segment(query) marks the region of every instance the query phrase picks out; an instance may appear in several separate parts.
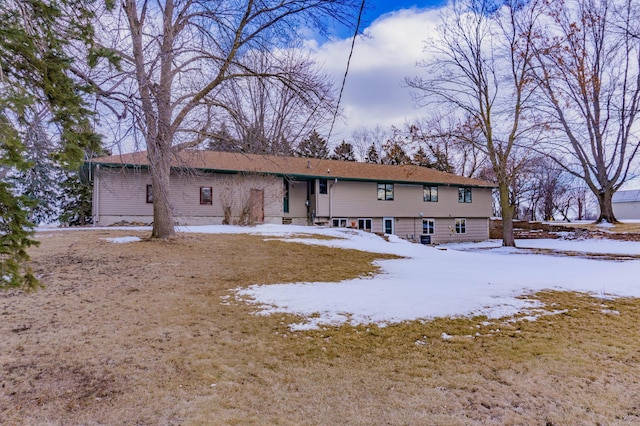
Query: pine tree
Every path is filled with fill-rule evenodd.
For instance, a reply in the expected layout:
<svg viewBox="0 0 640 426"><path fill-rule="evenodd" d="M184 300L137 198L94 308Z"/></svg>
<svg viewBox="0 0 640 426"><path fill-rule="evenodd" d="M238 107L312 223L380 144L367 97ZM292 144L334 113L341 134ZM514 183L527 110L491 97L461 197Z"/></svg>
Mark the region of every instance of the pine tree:
<svg viewBox="0 0 640 426"><path fill-rule="evenodd" d="M314 130L307 138L301 141L296 152L297 156L301 157L316 158L326 159L329 158L329 149L327 143L327 141L323 138Z"/></svg>
<svg viewBox="0 0 640 426"><path fill-rule="evenodd" d="M79 86L70 75L70 68L73 62L64 51L71 42L79 41L89 47L93 33L90 21L93 17L84 0L60 0L53 2L38 0L2 0L0 4L0 77L0 173L3 177L27 172L33 165L25 158L27 136L31 118L39 111L47 111L46 119L58 132L59 141L52 156L59 163L66 166L74 166L82 162L83 148L99 146L100 140L91 129L89 118L90 112L85 106L82 96L86 88ZM29 257L26 250L37 243L33 238L33 225L28 216L33 204L26 196L18 195L12 182L4 178L0 183L0 289L14 287L37 288L38 282L27 264Z"/></svg>
<svg viewBox="0 0 640 426"><path fill-rule="evenodd" d="M419 149L414 153L412 161L412 164L417 165L423 167L431 168L435 165L433 163L426 152L423 148L424 147L419 147Z"/></svg>
<svg viewBox="0 0 640 426"><path fill-rule="evenodd" d="M93 220L92 213L92 186L88 178L88 169L84 167L80 169L67 172L61 183L62 196L62 200L60 208L61 212L59 219L60 223L70 226L82 226L91 224Z"/></svg>
<svg viewBox="0 0 640 426"><path fill-rule="evenodd" d="M59 213L60 201L60 189L59 184L62 177L62 171L51 158L54 145L45 127L37 121L27 130L25 137L26 159L29 164L28 169L17 173L14 179L16 190L32 201L29 213L29 221L35 224L50 223L56 219Z"/></svg>
<svg viewBox="0 0 640 426"><path fill-rule="evenodd" d="M365 160L366 163L376 164L380 163L379 153L378 152L376 146L372 143L368 149L367 152Z"/></svg>
<svg viewBox="0 0 640 426"><path fill-rule="evenodd" d="M390 141L384 146L385 154L383 158L383 163L388 164L394 165L411 164L411 160L399 143Z"/></svg>
<svg viewBox="0 0 640 426"><path fill-rule="evenodd" d="M352 162L356 161L355 155L352 144L342 141L343 142L334 149L334 153L331 158L336 160L345 161L352 161Z"/></svg>

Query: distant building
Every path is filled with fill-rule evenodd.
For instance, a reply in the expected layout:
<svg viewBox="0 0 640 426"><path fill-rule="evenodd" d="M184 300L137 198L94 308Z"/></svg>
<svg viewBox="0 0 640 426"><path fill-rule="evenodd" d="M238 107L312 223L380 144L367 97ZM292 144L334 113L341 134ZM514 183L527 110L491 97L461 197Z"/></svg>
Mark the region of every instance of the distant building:
<svg viewBox="0 0 640 426"><path fill-rule="evenodd" d="M171 176L170 197L177 225L185 225L274 223L356 228L378 233L393 234L405 239L423 242L479 241L488 239L492 200L493 183L442 172L433 169L411 165L383 165L309 158L268 156L210 151L183 151L174 158ZM95 159L90 162L93 181L93 213L95 225L106 226L122 222L149 223L153 221L153 189L148 167L147 152L139 152Z"/></svg>
<svg viewBox="0 0 640 426"><path fill-rule="evenodd" d="M617 219L622 220L640 220L640 190L625 190L623 191L618 191L613 195L612 202L613 211Z"/></svg>

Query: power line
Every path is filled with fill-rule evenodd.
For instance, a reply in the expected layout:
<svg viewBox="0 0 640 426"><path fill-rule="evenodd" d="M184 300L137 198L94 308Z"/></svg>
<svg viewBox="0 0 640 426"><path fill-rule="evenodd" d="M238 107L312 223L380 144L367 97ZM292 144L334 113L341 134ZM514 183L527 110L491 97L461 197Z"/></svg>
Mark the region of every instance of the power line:
<svg viewBox="0 0 640 426"><path fill-rule="evenodd" d="M345 71L342 82L338 100L336 106L328 136L327 137L327 144L330 140L331 134L332 134L337 117L341 100L346 82L347 77L353 52L355 44L356 39L358 35L362 17L365 4L365 0L362 0L359 12L358 17L357 23L352 41Z"/></svg>

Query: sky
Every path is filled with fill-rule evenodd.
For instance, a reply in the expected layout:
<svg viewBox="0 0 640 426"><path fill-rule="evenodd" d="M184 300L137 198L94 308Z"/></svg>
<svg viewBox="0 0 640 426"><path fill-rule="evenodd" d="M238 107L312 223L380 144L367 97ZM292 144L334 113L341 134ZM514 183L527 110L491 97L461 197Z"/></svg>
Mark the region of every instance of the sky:
<svg viewBox="0 0 640 426"><path fill-rule="evenodd" d="M179 232L227 233L245 233L261 235L266 239L281 239L285 241L399 255L402 259L377 261L382 270L378 275L335 283L325 282L318 276L318 282L286 283L270 285L253 285L248 282L221 300L222 304L252 303L256 314L292 313L303 317L302 321L288 325L292 331L346 323L386 325L411 320L428 320L434 318L485 315L494 321L520 313L531 321L549 313L536 301L517 297L548 289L587 292L603 300L594 307L606 315L620 315L606 307L607 299L618 296L640 297L640 288L637 284L640 273L640 260L617 261L585 259L574 256L555 256L536 254L521 254L522 250L501 247L500 241L429 246L411 243L391 235L388 242L374 234L351 229L311 227L288 225L262 225L255 227L220 226L178 227ZM516 241L521 246L598 253L640 254L640 243L610 240L565 240L539 239ZM140 239L134 237L110 240L115 243L135 243ZM301 238L310 233L340 238L334 239Z"/></svg>
<svg viewBox="0 0 640 426"><path fill-rule="evenodd" d="M423 111L414 108L409 89L403 87L404 78L422 72L415 64L426 58L423 49L424 41L434 35L439 21L439 9L445 2L438 0L410 1L372 0L367 3L363 27L364 37L357 38L341 103L345 118L337 122L329 144L338 144L344 139L349 140L353 131L361 127L372 128L378 126L387 130L393 125L400 127L415 118L426 115ZM331 77L338 90L343 78L351 45L351 35L346 34L326 41L309 40L307 46L313 53L313 57Z"/></svg>

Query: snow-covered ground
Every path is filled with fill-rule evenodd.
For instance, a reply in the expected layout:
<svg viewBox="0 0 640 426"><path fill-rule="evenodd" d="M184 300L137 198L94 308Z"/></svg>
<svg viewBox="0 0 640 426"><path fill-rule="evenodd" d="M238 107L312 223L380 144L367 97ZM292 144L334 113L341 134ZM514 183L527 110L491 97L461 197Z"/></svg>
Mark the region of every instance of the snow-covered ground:
<svg viewBox="0 0 640 426"><path fill-rule="evenodd" d="M379 261L382 272L374 277L361 278L337 283L318 282L252 286L238 290L236 295L254 302L262 314L285 312L301 315L307 319L304 323L293 325L293 329L313 328L323 324L358 323L385 324L410 320L449 316L486 315L491 318L507 316L536 307L535 301L519 299L518 296L545 289L570 290L586 292L602 297L627 296L640 296L640 261L611 261L533 254L513 255L514 249L501 249L499 241L432 247L411 243L392 237L388 242L373 234L344 229L265 225L254 228L224 227L200 227L182 228L183 232L253 233L272 238L311 233L333 236L341 239L333 240L289 238L285 241L400 255L404 259ZM640 254L640 243L603 240L545 240L518 240L519 246L598 253ZM496 247L491 250L465 251L475 247Z"/></svg>
<svg viewBox="0 0 640 426"><path fill-rule="evenodd" d="M535 254L512 254L517 250L500 248L499 240L479 243L452 244L434 247L411 243L392 236L388 242L373 234L348 229L305 227L286 225L263 225L257 227L207 226L178 228L180 232L217 233L247 233L260 235L266 238L283 238L287 241L399 255L404 259L378 261L382 272L374 277L360 278L341 282L287 283L271 285L255 285L236 290L236 297L256 304L259 313L267 314L283 312L301 315L306 319L303 323L293 325L292 329L314 328L324 324L359 323L386 324L408 320L450 316L486 315L491 318L497 318L536 308L536 302L517 298L544 289L568 290L586 292L601 297L629 296L640 297L640 260L622 261L596 260L566 256L555 256ZM519 246L594 253L640 254L640 243L605 240L541 240L517 240ZM339 238L331 240L300 237L305 234L317 234Z"/></svg>

